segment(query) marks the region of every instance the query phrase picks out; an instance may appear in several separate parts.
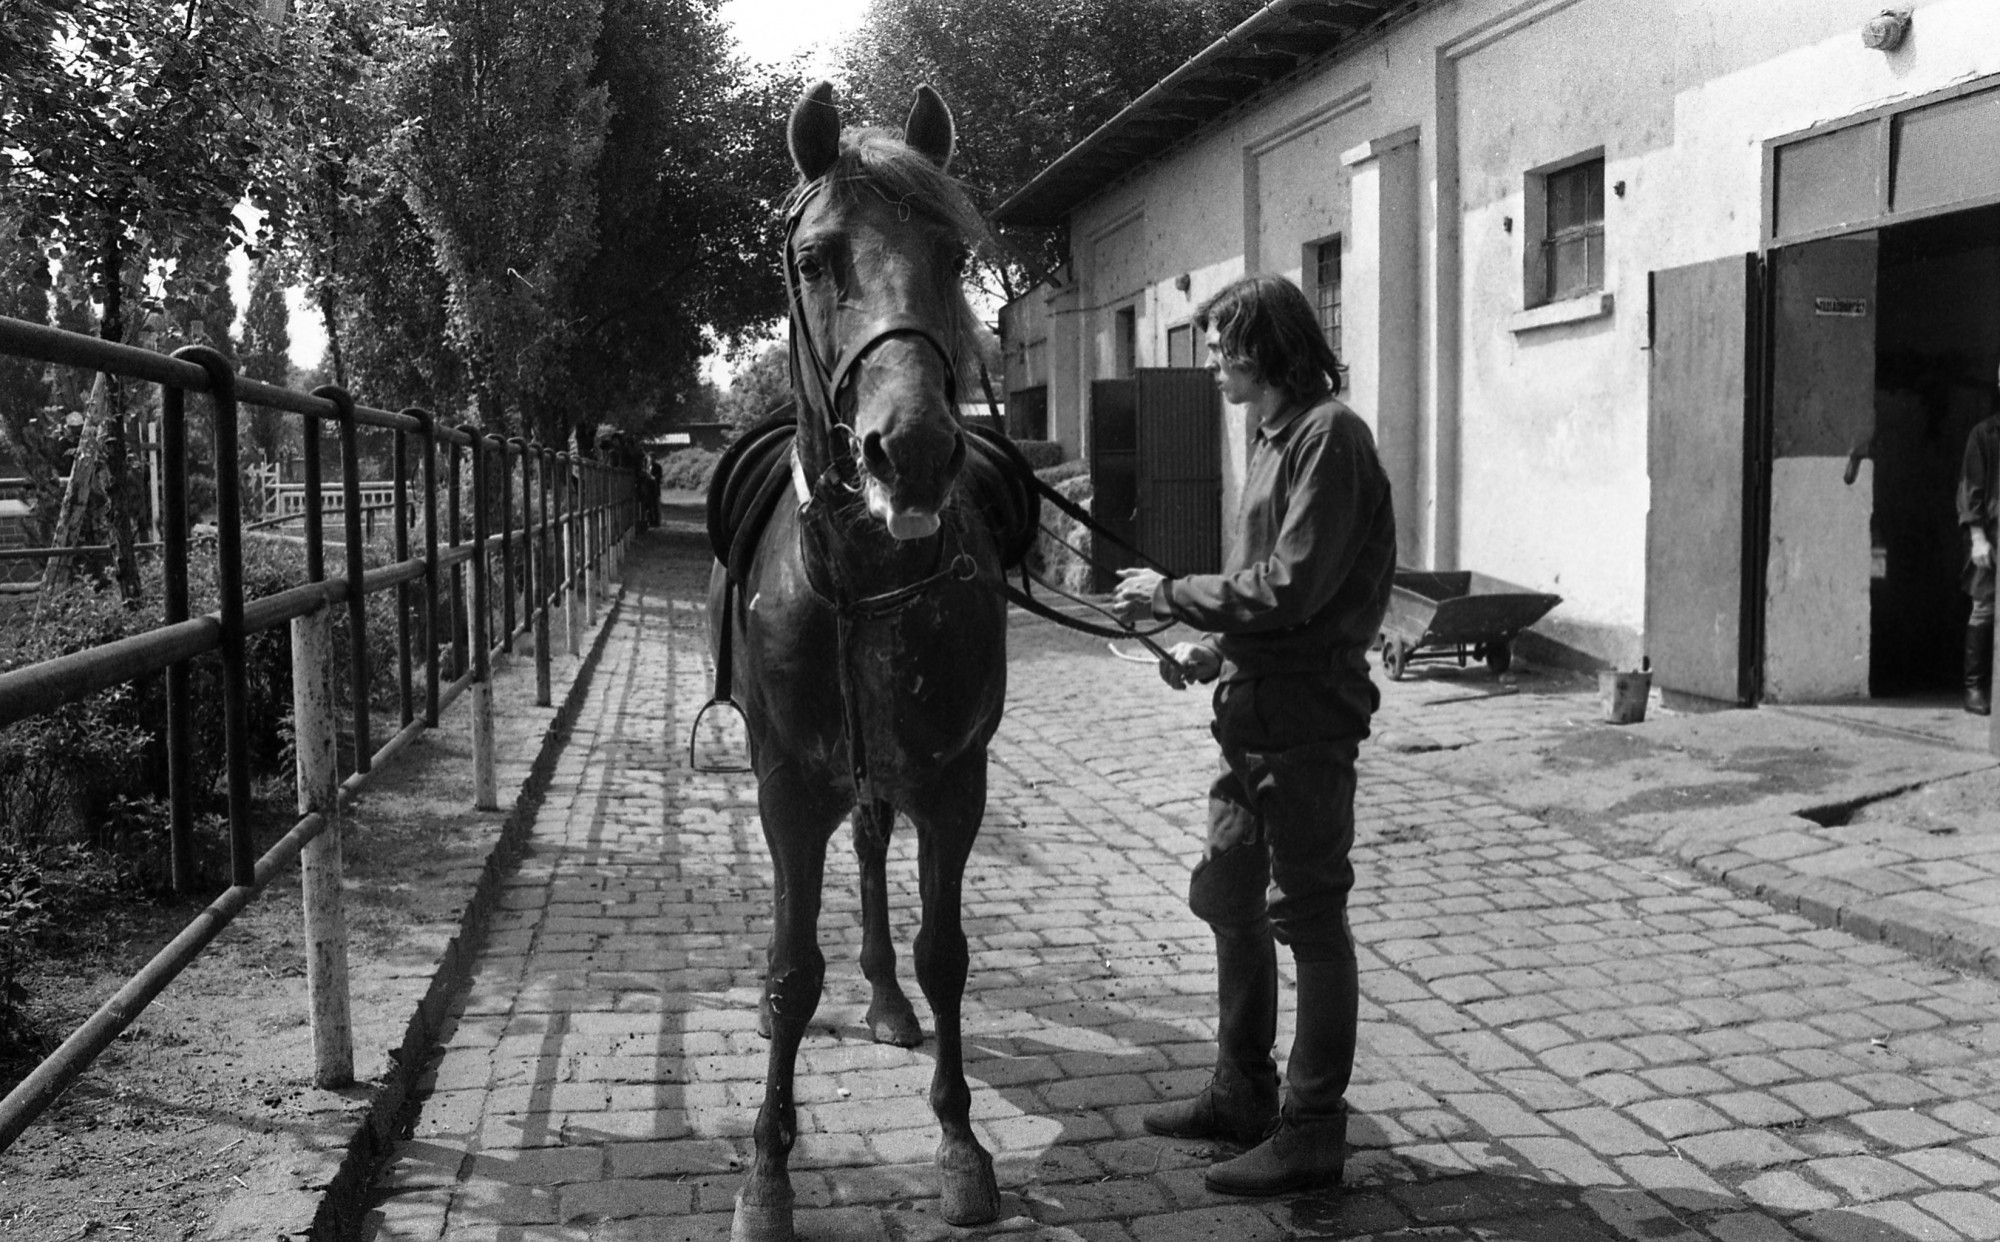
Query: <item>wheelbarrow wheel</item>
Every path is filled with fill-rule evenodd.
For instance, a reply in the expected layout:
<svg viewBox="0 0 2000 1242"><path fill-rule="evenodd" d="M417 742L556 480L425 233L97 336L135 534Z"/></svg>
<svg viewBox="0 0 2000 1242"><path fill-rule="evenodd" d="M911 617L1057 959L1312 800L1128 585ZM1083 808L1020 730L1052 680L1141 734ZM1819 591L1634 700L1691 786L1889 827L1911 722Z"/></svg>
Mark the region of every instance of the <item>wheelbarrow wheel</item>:
<svg viewBox="0 0 2000 1242"><path fill-rule="evenodd" d="M1484 659L1490 670L1497 675L1505 673L1511 665L1511 643L1503 640L1484 644Z"/></svg>
<svg viewBox="0 0 2000 1242"><path fill-rule="evenodd" d="M1385 669L1392 680L1402 680L1407 672L1410 649L1408 644L1402 640L1393 636L1385 639L1383 645L1383 657Z"/></svg>

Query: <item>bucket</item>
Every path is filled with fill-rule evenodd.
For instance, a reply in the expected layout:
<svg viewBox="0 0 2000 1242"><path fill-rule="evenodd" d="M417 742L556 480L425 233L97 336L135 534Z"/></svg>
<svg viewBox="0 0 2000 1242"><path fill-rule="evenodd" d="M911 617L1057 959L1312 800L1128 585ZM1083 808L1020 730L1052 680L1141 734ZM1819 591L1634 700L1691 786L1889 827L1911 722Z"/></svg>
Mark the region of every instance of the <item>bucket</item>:
<svg viewBox="0 0 2000 1242"><path fill-rule="evenodd" d="M1600 700L1605 721L1612 724L1626 724L1643 722L1650 692L1651 671L1622 671L1606 670L1599 673Z"/></svg>

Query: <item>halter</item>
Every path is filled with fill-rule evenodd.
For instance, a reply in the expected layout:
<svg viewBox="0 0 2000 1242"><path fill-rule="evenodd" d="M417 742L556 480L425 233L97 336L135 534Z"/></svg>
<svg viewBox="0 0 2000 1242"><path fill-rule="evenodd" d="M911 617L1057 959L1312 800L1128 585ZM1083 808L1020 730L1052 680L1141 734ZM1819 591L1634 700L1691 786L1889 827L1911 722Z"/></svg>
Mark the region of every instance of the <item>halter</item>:
<svg viewBox="0 0 2000 1242"><path fill-rule="evenodd" d="M906 311L894 311L868 321L830 366L814 338L795 266L795 237L807 206L830 186L830 176L821 176L797 190L787 210L783 255L790 324L789 363L801 438L793 447L793 477L799 503L800 552L808 587L836 616L836 659L852 776L858 802L869 806L876 800L866 752L861 710L851 664L855 625L861 620L880 618L902 610L945 581L974 579L978 567L948 522L943 525L933 568L914 581L878 594L857 597L843 580L831 544L837 536L829 518L839 491L859 491L864 467L853 425L841 420L839 404L863 357L881 341L906 334L927 343L944 363L947 407L956 410L956 363L951 353L925 323ZM806 478L812 464L819 468L818 478ZM844 311L835 307L836 329Z"/></svg>
<svg viewBox="0 0 2000 1242"><path fill-rule="evenodd" d="M865 354L892 336L912 335L930 346L944 364L947 405L956 409L956 364L952 354L924 322L906 311L891 312L868 321L830 366L814 337L795 267L795 237L807 207L830 186L830 174L809 182L796 191L787 210L784 238L783 262L789 309L789 358L793 391L801 410L800 428L806 438L805 448L822 473L812 481L814 494L833 482L851 491L858 489L863 470L852 425L841 420L839 402ZM836 327L843 312L836 307Z"/></svg>

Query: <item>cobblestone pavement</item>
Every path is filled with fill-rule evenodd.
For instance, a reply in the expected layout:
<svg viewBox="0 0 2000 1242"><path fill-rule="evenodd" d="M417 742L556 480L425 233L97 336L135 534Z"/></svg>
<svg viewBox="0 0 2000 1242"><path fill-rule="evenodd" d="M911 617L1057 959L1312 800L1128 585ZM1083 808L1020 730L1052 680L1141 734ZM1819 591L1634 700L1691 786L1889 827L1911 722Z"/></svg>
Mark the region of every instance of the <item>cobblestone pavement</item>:
<svg viewBox="0 0 2000 1242"><path fill-rule="evenodd" d="M835 837L820 935L829 960L827 992L800 1056L800 1137L793 1162L801 1239L923 1239L988 1234L1100 1242L1337 1237L1514 1240L2000 1239L2000 987L1761 904L1643 851L1605 849L1584 830L1534 816L1408 747L1363 746L1354 926L1362 950L1362 1026L1345 1191L1252 1202L1208 1194L1200 1181L1212 1147L1145 1136L1141 1111L1201 1085L1214 1028L1208 935L1182 904L1212 758L1203 696L1169 692L1148 668L1110 658L1103 645L1024 618L1014 624L1009 714L994 748L989 815L966 878L966 924L974 952L964 1020L975 1121L1001 1172L1004 1220L980 1230L953 1230L937 1216L929 1045L906 1051L867 1041L854 864L843 833ZM754 1024L770 890L749 777L689 769L691 712L709 693L698 540L671 530L639 540L596 682L434 1070L429 1098L382 1180L366 1232L374 1239L725 1239L766 1061ZM1505 734L1578 727L1575 687L1562 694L1522 693L1476 726ZM917 914L913 834L903 832L890 855L893 920L906 965ZM1409 735L1437 684L1385 686L1382 736ZM740 758L740 731L704 726L701 762ZM1451 715L1435 707L1421 723L1435 733Z"/></svg>

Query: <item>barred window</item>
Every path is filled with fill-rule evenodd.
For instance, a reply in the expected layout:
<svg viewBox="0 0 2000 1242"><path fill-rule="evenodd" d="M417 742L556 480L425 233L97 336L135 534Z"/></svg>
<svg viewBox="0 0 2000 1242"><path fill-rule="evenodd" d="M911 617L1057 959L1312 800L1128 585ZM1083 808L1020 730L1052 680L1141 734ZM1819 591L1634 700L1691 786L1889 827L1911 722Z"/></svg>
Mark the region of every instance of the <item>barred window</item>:
<svg viewBox="0 0 2000 1242"><path fill-rule="evenodd" d="M1337 357L1341 354L1342 313L1341 290L1341 240L1337 236L1315 244L1314 250L1314 275L1313 292L1316 316L1325 338Z"/></svg>
<svg viewBox="0 0 2000 1242"><path fill-rule="evenodd" d="M1600 157L1547 173L1543 178L1545 198L1545 230L1541 242L1543 283L1534 302L1557 301L1602 289L1604 282L1604 160Z"/></svg>

